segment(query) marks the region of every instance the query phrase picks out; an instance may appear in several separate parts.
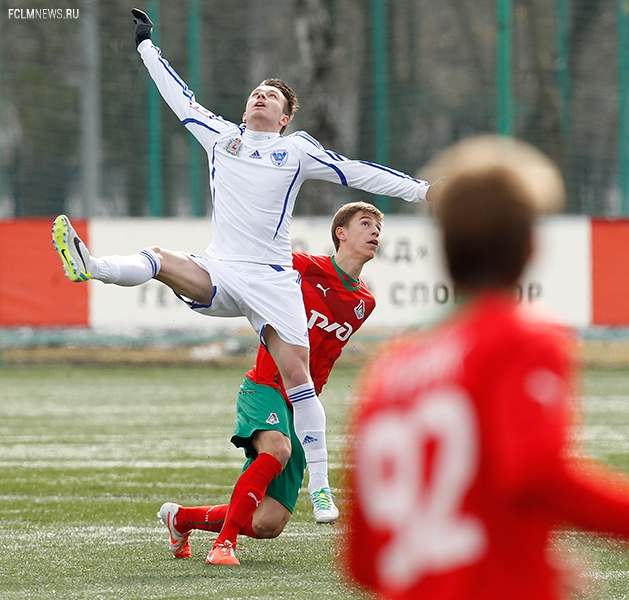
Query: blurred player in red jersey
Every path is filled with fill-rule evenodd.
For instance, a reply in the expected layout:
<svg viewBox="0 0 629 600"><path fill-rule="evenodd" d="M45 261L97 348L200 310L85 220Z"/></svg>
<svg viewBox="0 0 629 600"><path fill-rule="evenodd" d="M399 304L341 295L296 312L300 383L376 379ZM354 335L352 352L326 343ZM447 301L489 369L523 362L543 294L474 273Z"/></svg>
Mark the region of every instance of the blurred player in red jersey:
<svg viewBox="0 0 629 600"><path fill-rule="evenodd" d="M554 189L563 191L558 171L542 154L529 170L508 159L510 151L517 157L518 142L492 142L499 149L484 162L476 156L471 167L454 170L436 204L446 259L453 282L465 299L448 319L430 332L394 342L371 363L362 381L362 390L349 435L355 441L349 459L346 564L353 579L382 598L446 600L555 600L568 597L561 570L554 566L548 542L552 531L565 524L629 539L629 478L600 464L576 458L573 430L571 342L559 328L535 319L530 310L516 304L513 291L532 254L532 235L538 206L545 203L535 188L538 176L556 178ZM467 150L477 147L468 141Z"/></svg>
<svg viewBox="0 0 629 600"><path fill-rule="evenodd" d="M253 369L247 373L238 395L235 433L231 440L236 446L244 448L248 460L236 484L229 504L215 506L185 507L167 501L157 514L169 529L171 550L176 558L190 558L189 534L193 529L220 532L207 559L208 564L238 565L239 561L235 555L236 540L238 533L255 538L273 538L280 534L291 517L303 480L306 464L303 446L294 434L292 410L277 367L268 351L261 344ZM293 253L293 268L301 274L301 286L307 315L310 343L310 372L318 395L321 391L335 363L351 335L360 327L375 308L375 299L360 278L363 267L377 252L383 215L376 207L363 201L344 205L334 216L331 230L336 252L334 256L317 256L304 253ZM331 495L329 487L322 491L316 485L310 495L316 520L322 523L318 510L325 516L331 514L328 499ZM332 522L339 515L337 510L326 522Z"/></svg>

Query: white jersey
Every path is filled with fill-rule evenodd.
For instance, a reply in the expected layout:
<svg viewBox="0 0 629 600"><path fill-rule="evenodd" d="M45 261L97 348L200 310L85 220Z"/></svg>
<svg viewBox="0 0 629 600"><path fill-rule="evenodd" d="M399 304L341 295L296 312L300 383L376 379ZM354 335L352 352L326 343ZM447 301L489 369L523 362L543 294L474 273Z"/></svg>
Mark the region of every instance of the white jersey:
<svg viewBox="0 0 629 600"><path fill-rule="evenodd" d="M223 119L198 104L193 93L161 54L161 50L145 39L138 47L143 60L164 99L186 127L199 141L208 154L211 190L213 201L212 229L213 241L206 250L211 257L219 259L291 266L290 223L297 194L303 182L308 179L318 179L356 188L371 193L403 198L408 201L424 200L429 184L389 168L363 161L353 160L324 149L318 141L302 130L288 136L247 130L244 124L238 125Z"/></svg>

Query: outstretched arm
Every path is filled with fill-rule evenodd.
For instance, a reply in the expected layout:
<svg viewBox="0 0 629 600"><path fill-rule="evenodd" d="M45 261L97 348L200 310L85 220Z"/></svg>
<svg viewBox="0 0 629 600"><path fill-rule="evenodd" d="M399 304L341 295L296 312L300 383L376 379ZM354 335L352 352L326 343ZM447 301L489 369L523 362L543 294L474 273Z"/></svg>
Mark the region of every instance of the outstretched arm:
<svg viewBox="0 0 629 600"><path fill-rule="evenodd" d="M298 131L293 136L298 145L305 154L307 171L306 178L329 181L375 194L398 197L410 202L425 201L429 186L428 182L416 179L406 174L388 167L365 161L351 159L323 148L319 142L307 133L303 131Z"/></svg>
<svg viewBox="0 0 629 600"><path fill-rule="evenodd" d="M196 102L194 93L167 61L162 57L160 49L153 45L151 38L153 24L147 14L135 7L132 11L136 25L135 36L138 51L161 95L180 120L193 134L206 149L210 148L217 135L229 129L238 129L235 124L225 121Z"/></svg>
<svg viewBox="0 0 629 600"><path fill-rule="evenodd" d="M618 535L629 541L629 478L627 474L610 468L591 460L568 459L563 465L563 469L547 484L542 493L543 499L562 519L586 530L607 534Z"/></svg>

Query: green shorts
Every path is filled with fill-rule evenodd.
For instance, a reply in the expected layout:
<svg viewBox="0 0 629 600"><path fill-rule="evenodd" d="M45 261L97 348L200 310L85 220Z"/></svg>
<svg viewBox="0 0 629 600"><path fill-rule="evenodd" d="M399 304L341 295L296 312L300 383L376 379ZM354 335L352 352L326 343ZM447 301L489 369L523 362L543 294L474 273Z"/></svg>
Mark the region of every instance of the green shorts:
<svg viewBox="0 0 629 600"><path fill-rule="evenodd" d="M239 391L236 408L235 432L231 440L235 446L244 448L247 461L243 468L243 472L257 456L257 451L253 448L251 439L256 431L265 430L279 431L291 439L292 453L286 466L279 475L269 485L266 494L278 501L292 513L294 509L302 484L306 467L305 455L301 444L294 431L292 412L280 392L272 387L258 384L245 377Z"/></svg>

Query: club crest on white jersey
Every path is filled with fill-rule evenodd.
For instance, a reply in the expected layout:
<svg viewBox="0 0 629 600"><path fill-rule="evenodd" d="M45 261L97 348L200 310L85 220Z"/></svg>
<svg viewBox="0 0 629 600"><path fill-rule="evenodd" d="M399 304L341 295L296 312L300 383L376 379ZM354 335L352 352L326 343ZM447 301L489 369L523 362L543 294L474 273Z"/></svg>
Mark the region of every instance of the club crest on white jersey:
<svg viewBox="0 0 629 600"><path fill-rule="evenodd" d="M239 138L231 138L227 143L224 148L227 153L237 157L241 155L243 144L242 140Z"/></svg>
<svg viewBox="0 0 629 600"><path fill-rule="evenodd" d="M282 167L287 161L288 157L288 150L278 150L271 152L271 159L273 163L278 167Z"/></svg>

